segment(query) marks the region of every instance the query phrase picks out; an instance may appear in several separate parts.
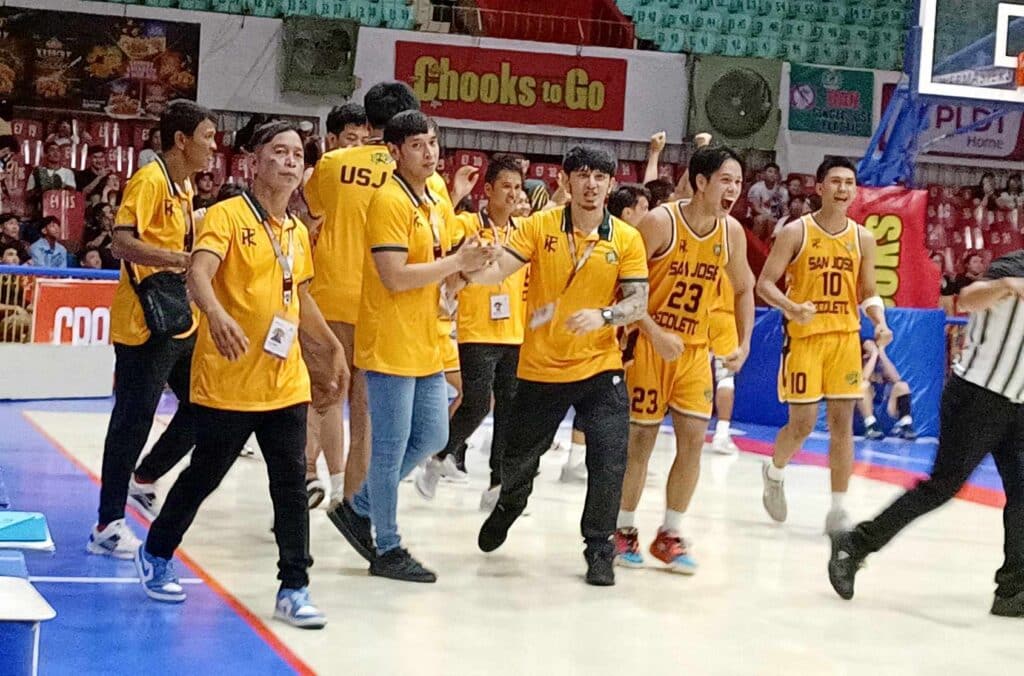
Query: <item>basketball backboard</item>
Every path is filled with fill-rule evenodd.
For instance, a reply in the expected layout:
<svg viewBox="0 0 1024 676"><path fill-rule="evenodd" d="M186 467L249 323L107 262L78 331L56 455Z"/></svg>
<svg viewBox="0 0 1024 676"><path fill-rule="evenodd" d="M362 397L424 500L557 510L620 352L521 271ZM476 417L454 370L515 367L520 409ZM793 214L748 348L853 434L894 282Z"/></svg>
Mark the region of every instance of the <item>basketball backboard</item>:
<svg viewBox="0 0 1024 676"><path fill-rule="evenodd" d="M1018 55L1024 52L1024 0L918 0L920 33L919 56L914 66L918 92L924 95L1024 105L1024 89L1018 89L1017 78Z"/></svg>

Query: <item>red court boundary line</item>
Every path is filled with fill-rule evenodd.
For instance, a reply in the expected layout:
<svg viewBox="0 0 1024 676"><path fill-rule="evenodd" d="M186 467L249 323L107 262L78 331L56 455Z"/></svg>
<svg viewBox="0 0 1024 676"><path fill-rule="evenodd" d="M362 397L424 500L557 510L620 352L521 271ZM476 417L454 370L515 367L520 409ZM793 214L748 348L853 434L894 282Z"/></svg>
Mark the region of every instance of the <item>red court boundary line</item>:
<svg viewBox="0 0 1024 676"><path fill-rule="evenodd" d="M860 461L854 461L854 475L904 487L908 489L914 487L920 479L927 478L926 474L893 467L882 466ZM999 490L965 484L955 497L965 501L1002 509L1005 505L1005 494ZM756 454L769 456L773 454L773 444L766 442L734 436L734 441L741 450ZM828 467L828 455L801 450L792 460L801 464Z"/></svg>
<svg viewBox="0 0 1024 676"><path fill-rule="evenodd" d="M245 606L181 548L174 553L179 558L234 611L290 666L298 673L307 676L315 676L316 672L292 651L265 625L263 621ZM69 461L92 480L97 486L101 485L100 477L80 461L52 436L23 411L19 411L24 420L28 423ZM140 511L129 505L125 509L147 525L151 525L151 520Z"/></svg>

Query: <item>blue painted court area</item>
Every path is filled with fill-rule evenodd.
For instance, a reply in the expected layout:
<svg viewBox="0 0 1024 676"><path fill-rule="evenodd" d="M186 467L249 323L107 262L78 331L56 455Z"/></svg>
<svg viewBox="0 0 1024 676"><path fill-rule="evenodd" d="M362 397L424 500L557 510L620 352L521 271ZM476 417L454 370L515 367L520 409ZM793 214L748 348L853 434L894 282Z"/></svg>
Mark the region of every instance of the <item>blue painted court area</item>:
<svg viewBox="0 0 1024 676"><path fill-rule="evenodd" d="M216 656L230 655L241 673L278 674L294 671L287 658L261 635L262 627L255 628L229 601L201 579L202 574L178 560L176 566L190 596L184 604L170 605L150 601L135 580L136 574L132 562L87 555L84 546L96 517L99 485L80 467L66 457L21 415L22 410L109 412L110 401L0 403L0 459L12 509L45 512L57 548L55 553L26 553L27 565L35 586L59 614L43 627L40 660L40 674L127 673L210 673L217 663ZM129 522L138 535L146 533L146 524L129 513Z"/></svg>

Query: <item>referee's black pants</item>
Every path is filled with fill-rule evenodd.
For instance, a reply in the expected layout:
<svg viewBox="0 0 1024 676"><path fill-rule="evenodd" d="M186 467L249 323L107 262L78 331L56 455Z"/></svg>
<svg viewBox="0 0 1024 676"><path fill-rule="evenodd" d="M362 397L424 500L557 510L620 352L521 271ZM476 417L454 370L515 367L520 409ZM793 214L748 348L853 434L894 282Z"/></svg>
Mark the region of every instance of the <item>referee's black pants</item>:
<svg viewBox="0 0 1024 676"><path fill-rule="evenodd" d="M575 408L577 425L586 434L588 445L586 457L588 484L581 524L581 531L588 550L611 556L614 550L611 538L614 532L620 502L627 455L629 428L628 400L622 370L600 373L581 381L565 383L548 383L520 380L512 403L511 424L512 433L501 467L501 489L499 502L509 514L518 517L526 507L541 456L549 449L560 424L571 407Z"/></svg>
<svg viewBox="0 0 1024 676"><path fill-rule="evenodd" d="M300 404L276 410L253 412L229 411L194 405L196 422L196 444L190 463L174 484L157 519L152 523L145 546L150 554L163 558L171 558L194 519L202 502L216 489L235 461L249 436L254 432L265 460L274 512L274 533L279 552L278 575L282 588L297 589L308 585L308 568L313 564L309 552L309 525L307 499L305 488L305 455L307 404Z"/></svg>
<svg viewBox="0 0 1024 676"><path fill-rule="evenodd" d="M854 555L864 555L878 551L915 519L939 507L955 496L988 453L992 454L1004 486L1006 503L1003 514L1005 564L996 572L997 596L1009 597L1024 591L1024 405L1011 403L1008 399L952 375L942 396L939 446L930 478L921 481L912 489L901 496L873 520L859 524L853 533Z"/></svg>

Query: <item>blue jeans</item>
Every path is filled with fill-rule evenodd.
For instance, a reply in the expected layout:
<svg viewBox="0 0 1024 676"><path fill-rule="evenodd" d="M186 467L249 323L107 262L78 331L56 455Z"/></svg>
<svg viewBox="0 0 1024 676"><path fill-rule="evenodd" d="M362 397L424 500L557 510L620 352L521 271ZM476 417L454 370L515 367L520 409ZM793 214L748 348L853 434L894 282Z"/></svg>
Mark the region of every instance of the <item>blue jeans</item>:
<svg viewBox="0 0 1024 676"><path fill-rule="evenodd" d="M377 553L382 554L400 546L401 541L397 525L397 493L401 479L407 475L424 459L442 450L447 443L449 426L448 421L446 380L442 373L416 378L389 375L371 371L366 373L372 436L371 457L366 481L351 501L357 514L370 517L375 533Z"/></svg>

